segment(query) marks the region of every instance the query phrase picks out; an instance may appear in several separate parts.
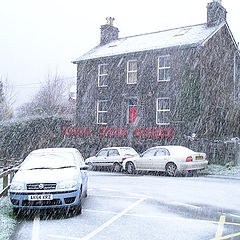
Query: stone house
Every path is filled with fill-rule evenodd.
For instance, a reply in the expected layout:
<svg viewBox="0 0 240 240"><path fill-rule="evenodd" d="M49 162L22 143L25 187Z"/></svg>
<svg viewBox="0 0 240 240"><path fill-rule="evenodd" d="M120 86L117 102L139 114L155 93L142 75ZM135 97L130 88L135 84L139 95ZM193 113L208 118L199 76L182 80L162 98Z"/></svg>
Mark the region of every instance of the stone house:
<svg viewBox="0 0 240 240"><path fill-rule="evenodd" d="M226 10L217 0L207 4L207 23L182 27L156 32L121 38L118 37L119 29L113 25L113 18L107 18L107 23L101 26L100 44L73 62L77 67L77 100L76 121L81 130L75 130L75 135L87 136L96 142L96 137L105 144L132 145L137 142L145 143L150 140L148 145L175 139L179 136L196 132L207 136L208 131L218 131L222 126L226 111L238 100L239 86L239 57L238 46L226 21Z"/></svg>

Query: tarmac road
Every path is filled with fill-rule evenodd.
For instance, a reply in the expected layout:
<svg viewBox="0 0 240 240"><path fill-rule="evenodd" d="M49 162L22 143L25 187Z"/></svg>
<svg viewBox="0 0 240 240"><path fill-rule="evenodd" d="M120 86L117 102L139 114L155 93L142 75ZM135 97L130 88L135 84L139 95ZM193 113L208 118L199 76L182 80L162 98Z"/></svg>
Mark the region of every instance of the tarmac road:
<svg viewBox="0 0 240 240"><path fill-rule="evenodd" d="M136 239L143 240L147 239L152 240L203 240L240 239L240 180L238 179L199 177L178 177L174 178L162 176L142 175L132 175L102 172L89 172L89 185L88 196L83 205L83 211L81 215L75 216L67 216L60 214L53 214L49 213L41 216L37 214L32 217L23 217L20 222L13 239L56 240L54 239L79 240L119 240L131 240Z"/></svg>

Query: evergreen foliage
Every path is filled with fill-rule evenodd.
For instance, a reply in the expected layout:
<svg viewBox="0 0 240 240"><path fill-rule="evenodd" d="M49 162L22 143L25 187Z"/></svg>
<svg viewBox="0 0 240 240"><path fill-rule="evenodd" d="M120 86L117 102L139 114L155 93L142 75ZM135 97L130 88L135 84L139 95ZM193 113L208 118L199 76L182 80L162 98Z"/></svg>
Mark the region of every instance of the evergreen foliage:
<svg viewBox="0 0 240 240"><path fill-rule="evenodd" d="M199 77L196 71L194 70L188 70L184 72L182 83L182 88L180 91L180 97L178 106L179 110L179 115L180 119L186 123L191 122L197 120L200 115L202 111L202 106L200 105L204 102L202 101L201 100L201 86Z"/></svg>

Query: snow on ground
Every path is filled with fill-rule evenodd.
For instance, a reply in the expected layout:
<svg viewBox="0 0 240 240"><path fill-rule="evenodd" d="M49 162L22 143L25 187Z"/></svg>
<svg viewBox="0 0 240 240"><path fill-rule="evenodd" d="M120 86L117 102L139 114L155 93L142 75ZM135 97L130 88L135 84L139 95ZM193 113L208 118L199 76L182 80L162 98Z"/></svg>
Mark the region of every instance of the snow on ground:
<svg viewBox="0 0 240 240"><path fill-rule="evenodd" d="M0 222L0 230L1 228L0 235L0 240L6 240L11 239L11 235L13 232L17 223L17 221L13 215L12 210L11 204L9 198L10 197L4 197L0 199L0 217L1 221Z"/></svg>
<svg viewBox="0 0 240 240"><path fill-rule="evenodd" d="M206 169L202 170L201 173L205 175L214 175L227 176L240 177L240 165L236 166L232 166L226 167L228 166L224 166L212 164L210 165L208 165Z"/></svg>
<svg viewBox="0 0 240 240"><path fill-rule="evenodd" d="M5 197L1 199L0 200L0 219L1 219L0 223L0 227L1 231L0 232L0 240L7 240L11 239L11 234L13 233L17 223L17 221L12 212L12 209L9 197ZM211 175L228 176L239 177L240 179L240 165L238 166L228 166L230 167L211 164L212 165L208 165L206 169L202 170L200 174L203 175ZM0 189L2 189L2 185L0 180Z"/></svg>

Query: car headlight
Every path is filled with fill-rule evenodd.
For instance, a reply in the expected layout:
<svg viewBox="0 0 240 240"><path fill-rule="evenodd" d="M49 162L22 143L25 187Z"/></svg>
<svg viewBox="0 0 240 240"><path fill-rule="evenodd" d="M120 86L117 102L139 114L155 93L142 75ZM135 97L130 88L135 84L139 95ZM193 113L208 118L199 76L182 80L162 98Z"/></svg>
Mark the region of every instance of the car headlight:
<svg viewBox="0 0 240 240"><path fill-rule="evenodd" d="M75 180L66 180L68 181L63 181L59 183L58 188L59 189L66 189L73 188L77 186L77 181Z"/></svg>
<svg viewBox="0 0 240 240"><path fill-rule="evenodd" d="M12 182L10 188L10 190L24 190L24 184L19 182Z"/></svg>

